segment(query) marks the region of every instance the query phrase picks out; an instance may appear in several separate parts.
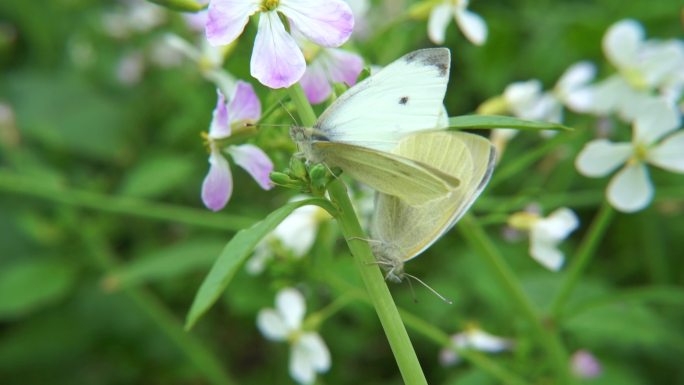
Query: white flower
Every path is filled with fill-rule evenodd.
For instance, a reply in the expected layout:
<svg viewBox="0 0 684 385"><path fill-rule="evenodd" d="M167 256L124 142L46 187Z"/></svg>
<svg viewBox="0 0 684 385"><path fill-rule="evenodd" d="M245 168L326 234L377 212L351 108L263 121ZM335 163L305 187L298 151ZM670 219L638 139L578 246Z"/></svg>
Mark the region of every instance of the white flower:
<svg viewBox="0 0 684 385"><path fill-rule="evenodd" d="M329 214L323 209L315 205L308 205L296 209L284 220L275 228L273 232L262 241L257 247L253 255L247 263L246 268L249 273L255 275L260 274L274 255L271 245L274 241L279 243L289 251L291 252L294 257L300 258L307 254L315 242L318 227L320 223L330 218ZM304 196L297 196L290 200L291 202L301 200L307 198Z"/></svg>
<svg viewBox="0 0 684 385"><path fill-rule="evenodd" d="M496 353L511 349L514 343L509 339L504 338L493 335L486 332L474 325L470 325L462 332L451 336L451 347L440 350L440 362L445 366L457 364L460 360L460 356L454 350L471 349L484 352L492 353Z"/></svg>
<svg viewBox="0 0 684 385"><path fill-rule="evenodd" d="M300 292L290 287L279 291L276 297L276 309L264 309L259 312L257 319L257 325L259 329L266 338L275 341L289 341L291 348L291 354L289 364L289 369L291 377L301 384L313 384L317 373L322 373L328 371L331 365L331 360L329 350L318 333L302 330L302 323L306 309L304 299Z"/></svg>
<svg viewBox="0 0 684 385"><path fill-rule="evenodd" d="M478 15L468 10L469 0L446 0L433 8L428 19L428 35L431 41L439 45L444 44L446 29L452 16L463 33L473 44L480 45L484 44L487 38L487 26L484 20Z"/></svg>
<svg viewBox="0 0 684 385"><path fill-rule="evenodd" d="M607 198L613 207L624 212L636 212L648 206L653 198L654 190L648 174L647 163L672 172L684 173L684 131L673 132L679 124L679 119L671 113L672 106L661 100L652 100L647 106L649 115L642 114L634 123L631 143L614 143L605 139L598 139L586 144L576 159L576 166L580 173L589 177L604 177L623 164L623 168L616 174L608 185Z"/></svg>
<svg viewBox="0 0 684 385"><path fill-rule="evenodd" d="M599 114L606 115L614 112L627 121L632 122L645 110L640 106L655 96L652 93L656 92L671 103L679 99L684 85L684 43L676 40L664 41L646 40L643 28L637 21L628 19L617 22L610 27L603 38L603 49L608 61L616 68L617 73L596 85L592 91L592 110Z"/></svg>
<svg viewBox="0 0 684 385"><path fill-rule="evenodd" d="M508 223L511 227L521 230L525 230L529 232L530 244L529 252L533 259L534 259L548 269L554 271L558 271L564 263L564 255L558 248L558 244L563 240L578 227L579 222L574 212L567 208L559 208L545 218L536 213L528 212L521 212L513 214L509 219Z"/></svg>

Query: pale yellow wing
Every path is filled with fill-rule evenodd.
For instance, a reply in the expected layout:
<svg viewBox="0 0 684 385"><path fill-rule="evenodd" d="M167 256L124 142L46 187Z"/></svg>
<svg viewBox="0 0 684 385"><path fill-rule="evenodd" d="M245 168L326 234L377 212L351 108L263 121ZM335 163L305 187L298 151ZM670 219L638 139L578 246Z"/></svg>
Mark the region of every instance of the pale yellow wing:
<svg viewBox="0 0 684 385"><path fill-rule="evenodd" d="M371 226L371 238L382 242L374 250L378 259L394 266L400 271L403 262L417 256L433 243L454 225L467 210L481 192L490 178L494 163L494 151L488 139L475 135L461 132L438 131L415 134L401 140L394 152L397 154L431 166L460 180L461 184L444 197L420 206L410 206L392 196L381 194L376 194L376 205Z"/></svg>
<svg viewBox="0 0 684 385"><path fill-rule="evenodd" d="M460 185L460 180L453 175L417 161L391 153L379 151L364 147L348 144L323 141L312 142L312 149L316 153L316 157L331 167L335 166L339 167L353 178L369 186L377 191L397 198L409 206L423 205L427 202L444 197Z"/></svg>

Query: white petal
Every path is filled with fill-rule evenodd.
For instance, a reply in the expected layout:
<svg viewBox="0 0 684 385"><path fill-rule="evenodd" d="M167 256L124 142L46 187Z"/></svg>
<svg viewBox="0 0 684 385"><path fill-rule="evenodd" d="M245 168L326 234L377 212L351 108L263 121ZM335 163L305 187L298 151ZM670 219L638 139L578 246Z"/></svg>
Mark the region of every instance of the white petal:
<svg viewBox="0 0 684 385"><path fill-rule="evenodd" d="M572 210L563 207L556 210L550 214L547 218L541 219L535 224L535 227L540 227L545 234L547 236L553 239L560 240L564 239L579 226L579 221L576 215Z"/></svg>
<svg viewBox="0 0 684 385"><path fill-rule="evenodd" d="M263 309L258 313L257 320L257 325L262 334L268 339L276 341L282 341L286 340L291 330L286 324L284 319L279 313L272 309Z"/></svg>
<svg viewBox="0 0 684 385"><path fill-rule="evenodd" d="M468 332L469 346L480 351L494 353L509 349L512 344L510 340L493 335L478 329Z"/></svg>
<svg viewBox="0 0 684 385"><path fill-rule="evenodd" d="M576 167L581 174L590 177L602 177L607 175L622 164L626 162L633 152L633 146L629 143L614 143L604 139L597 139L586 144L579 154L575 161Z"/></svg>
<svg viewBox="0 0 684 385"><path fill-rule="evenodd" d="M316 374L312 364L309 360L309 357L304 347L296 343L291 348L291 353L289 363L289 372L291 377L300 384L308 385L314 383Z"/></svg>
<svg viewBox="0 0 684 385"><path fill-rule="evenodd" d="M583 86L593 80L596 74L596 67L591 62L583 61L573 65L566 70L559 80L556 86L562 93L566 93Z"/></svg>
<svg viewBox="0 0 684 385"><path fill-rule="evenodd" d="M653 187L649 178L646 166L642 164L634 164L627 166L617 173L608 186L607 195L609 201L613 207L623 212L636 212L648 206L652 199L654 194Z"/></svg>
<svg viewBox="0 0 684 385"><path fill-rule="evenodd" d="M553 271L557 271L561 268L564 261L564 255L557 247L557 243L537 234L534 228L530 234L530 253L534 260L538 262L548 269Z"/></svg>
<svg viewBox="0 0 684 385"><path fill-rule="evenodd" d="M680 131L668 137L655 147L648 152L648 160L649 162L666 170L679 173L684 173L684 131Z"/></svg>
<svg viewBox="0 0 684 385"><path fill-rule="evenodd" d="M531 118L529 112L534 106L542 95L542 83L538 80L534 79L528 81L512 83L505 88L503 96L507 103L510 110L517 116L521 118Z"/></svg>
<svg viewBox="0 0 684 385"><path fill-rule="evenodd" d="M448 25L454 13L454 8L447 1L434 7L431 11L428 21L428 36L433 43L440 45L444 43L446 31Z"/></svg>
<svg viewBox="0 0 684 385"><path fill-rule="evenodd" d="M241 34L251 15L259 9L260 1L256 0L211 0L208 11L208 20L206 26L206 34L207 38L212 45L224 45L229 44Z"/></svg>
<svg viewBox="0 0 684 385"><path fill-rule="evenodd" d="M662 98L656 97L648 97L641 101L635 109L637 110L634 125L634 141L641 144L650 145L656 142L663 137L677 128L680 122L680 116L677 108Z"/></svg>
<svg viewBox="0 0 684 385"><path fill-rule="evenodd" d="M457 8L455 15L456 21L464 35L468 38L469 41L476 45L483 45L486 41L488 32L486 23L482 17L475 13L464 9Z"/></svg>
<svg viewBox="0 0 684 385"><path fill-rule="evenodd" d="M276 11L261 13L250 64L251 75L270 88L283 88L288 87L297 82L302 76L306 67L304 56L294 40L286 31Z"/></svg>
<svg viewBox="0 0 684 385"><path fill-rule="evenodd" d="M276 297L276 307L282 318L289 329L293 330L297 330L301 328L302 321L306 310L304 299L302 295L297 289L287 288L279 291Z"/></svg>
<svg viewBox="0 0 684 385"><path fill-rule="evenodd" d="M297 345L308 355L308 360L316 371L320 373L329 370L331 363L330 353L326 345L318 333L310 332L308 333L304 333L297 342Z"/></svg>
<svg viewBox="0 0 684 385"><path fill-rule="evenodd" d="M638 50L641 45L644 38L644 31L641 25L637 22L633 20L627 19L616 23L611 26L604 36L603 41L603 48L605 54L612 64L619 68L623 68L633 66L637 59Z"/></svg>
<svg viewBox="0 0 684 385"><path fill-rule="evenodd" d="M564 97L564 104L570 109L576 112L581 113L586 113L591 112L594 103L595 97L595 93L593 87L587 86L589 87L578 88L571 91L567 93Z"/></svg>
<svg viewBox="0 0 684 385"><path fill-rule="evenodd" d="M354 19L351 9L347 3L342 0L328 0L324 1L316 0L280 0L280 4L277 9L288 17L298 30L310 40L324 47L338 47L347 41L352 32L354 25Z"/></svg>
<svg viewBox="0 0 684 385"><path fill-rule="evenodd" d="M273 258L273 254L268 244L264 239L255 247L253 254L250 258L245 264L245 268L248 273L252 275L257 275L263 272L265 268L267 263Z"/></svg>
<svg viewBox="0 0 684 385"><path fill-rule="evenodd" d="M622 109L621 106L625 104L624 99L630 96L635 92L625 81L622 76L616 74L605 79L596 84L592 87L593 95L593 103L590 110L599 115L607 115Z"/></svg>
<svg viewBox="0 0 684 385"><path fill-rule="evenodd" d="M310 250L314 243L317 231L317 222L316 218L320 211L319 207L314 205L309 205L298 208L277 226L272 234L282 242L295 256L302 257Z"/></svg>

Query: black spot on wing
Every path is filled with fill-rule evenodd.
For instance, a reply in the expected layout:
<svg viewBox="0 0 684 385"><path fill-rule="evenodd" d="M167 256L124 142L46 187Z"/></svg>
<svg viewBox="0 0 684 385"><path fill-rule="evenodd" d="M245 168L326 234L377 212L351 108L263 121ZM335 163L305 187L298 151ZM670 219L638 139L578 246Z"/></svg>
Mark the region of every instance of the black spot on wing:
<svg viewBox="0 0 684 385"><path fill-rule="evenodd" d="M404 96L399 99L399 104L402 105L406 105L408 103L409 99L409 97L408 96Z"/></svg>
<svg viewBox="0 0 684 385"><path fill-rule="evenodd" d="M450 62L450 51L446 48L430 48L428 49L423 49L414 51L404 56L403 59L408 63L418 60L421 63L425 65L431 65L437 68L440 76L447 76L448 74Z"/></svg>

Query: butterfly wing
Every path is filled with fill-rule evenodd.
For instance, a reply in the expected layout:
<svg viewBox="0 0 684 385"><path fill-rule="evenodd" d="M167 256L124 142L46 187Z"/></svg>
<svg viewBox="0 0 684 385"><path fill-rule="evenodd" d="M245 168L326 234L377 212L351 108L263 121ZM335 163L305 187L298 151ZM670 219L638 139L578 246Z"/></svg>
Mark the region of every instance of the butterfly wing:
<svg viewBox="0 0 684 385"><path fill-rule="evenodd" d="M414 51L393 62L380 71L349 89L330 106L320 117L314 128L330 141L348 143L389 152L403 136L417 131L436 128L443 113L443 101L449 77L450 53L447 48L432 48Z"/></svg>
<svg viewBox="0 0 684 385"><path fill-rule="evenodd" d="M395 197L411 206L424 204L429 201L441 198L460 185L459 179L438 169L392 153L379 151L355 145L323 141L318 141L311 143L313 148L323 162L330 166L335 166L339 167L352 177L378 191Z"/></svg>
<svg viewBox="0 0 684 385"><path fill-rule="evenodd" d="M376 257L396 266L420 254L438 239L447 231L452 228L483 190L490 178L494 164L494 150L489 140L476 135L460 132L441 131L414 134L401 141L394 152L399 155L428 165L459 179L462 183L449 194L420 206L411 206L393 196L380 193L376 194L376 204L371 227L371 238L381 241L381 247L375 247Z"/></svg>

